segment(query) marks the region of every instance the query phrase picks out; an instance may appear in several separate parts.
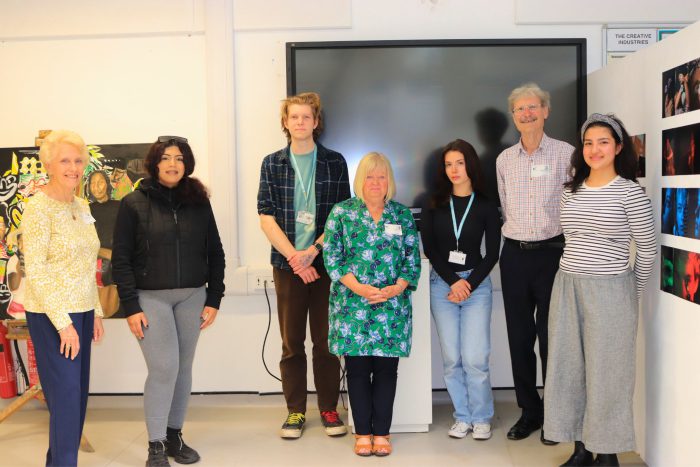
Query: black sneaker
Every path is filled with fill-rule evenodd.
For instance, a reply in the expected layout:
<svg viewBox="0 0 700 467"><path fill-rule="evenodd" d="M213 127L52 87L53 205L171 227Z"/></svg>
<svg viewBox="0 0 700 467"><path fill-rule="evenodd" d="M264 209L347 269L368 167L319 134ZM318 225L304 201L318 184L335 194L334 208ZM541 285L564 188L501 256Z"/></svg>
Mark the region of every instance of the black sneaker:
<svg viewBox="0 0 700 467"><path fill-rule="evenodd" d="M161 441L149 441L148 456L146 463L146 467L171 467L166 453L166 447L165 442Z"/></svg>
<svg viewBox="0 0 700 467"><path fill-rule="evenodd" d="M289 413L280 431L280 437L287 439L295 439L301 437L303 428L305 421L305 415L302 413Z"/></svg>
<svg viewBox="0 0 700 467"><path fill-rule="evenodd" d="M322 423L328 436L341 436L347 434L347 429L342 420L341 420L337 411L333 410L334 411L321 411L321 417Z"/></svg>
<svg viewBox="0 0 700 467"><path fill-rule="evenodd" d="M167 455L174 458L175 462L182 464L190 464L198 462L200 459L199 453L184 443L181 430L175 429L167 427Z"/></svg>

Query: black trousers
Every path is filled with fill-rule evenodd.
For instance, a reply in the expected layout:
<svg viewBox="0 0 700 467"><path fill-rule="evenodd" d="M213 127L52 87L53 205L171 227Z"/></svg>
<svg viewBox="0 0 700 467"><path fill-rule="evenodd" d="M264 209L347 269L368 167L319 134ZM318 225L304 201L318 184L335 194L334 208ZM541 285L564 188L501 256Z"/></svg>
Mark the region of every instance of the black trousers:
<svg viewBox="0 0 700 467"><path fill-rule="evenodd" d="M550 299L554 279L559 267L559 261L563 250L559 248L544 248L533 250L523 250L511 243L505 241L500 258L500 269L513 378L517 401L525 417L541 421L543 417L543 404L536 387L537 367L536 355L534 351L535 340L538 339L543 381L546 374L548 347L547 331Z"/></svg>
<svg viewBox="0 0 700 467"><path fill-rule="evenodd" d="M396 390L399 357L345 356L345 363L347 374L348 391L356 434L363 435L373 434L383 436L388 435L391 426L393 414L393 407Z"/></svg>

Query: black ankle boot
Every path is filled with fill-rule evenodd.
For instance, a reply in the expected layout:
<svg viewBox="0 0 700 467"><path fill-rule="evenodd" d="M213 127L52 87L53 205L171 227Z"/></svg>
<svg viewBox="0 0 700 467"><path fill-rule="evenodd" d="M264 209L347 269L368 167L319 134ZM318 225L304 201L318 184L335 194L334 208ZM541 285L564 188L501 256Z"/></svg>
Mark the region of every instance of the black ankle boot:
<svg viewBox="0 0 700 467"><path fill-rule="evenodd" d="M167 452L168 456L174 457L175 462L182 464L190 464L195 463L200 460L199 453L184 443L181 430L168 427L167 430Z"/></svg>
<svg viewBox="0 0 700 467"><path fill-rule="evenodd" d="M586 450L584 443L580 441L575 441L574 451L570 458L563 464L559 467L589 466L593 465L593 455L591 451Z"/></svg>
<svg viewBox="0 0 700 467"><path fill-rule="evenodd" d="M598 453L595 460L593 464L595 466L602 466L617 467L619 466L619 462L616 454L602 454Z"/></svg>
<svg viewBox="0 0 700 467"><path fill-rule="evenodd" d="M166 453L166 444L162 441L149 441L148 456L146 463L146 467L171 467Z"/></svg>

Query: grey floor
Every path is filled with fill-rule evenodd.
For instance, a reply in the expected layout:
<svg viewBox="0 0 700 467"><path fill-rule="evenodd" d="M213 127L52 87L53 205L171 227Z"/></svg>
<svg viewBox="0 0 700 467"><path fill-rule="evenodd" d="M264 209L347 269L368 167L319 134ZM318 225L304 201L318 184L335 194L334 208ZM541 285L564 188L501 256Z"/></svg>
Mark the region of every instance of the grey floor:
<svg viewBox="0 0 700 467"><path fill-rule="evenodd" d="M496 410L492 437L489 441L459 440L449 438L446 433L452 421L449 398L445 392L434 392L433 422L428 433L397 434L393 436L394 454L385 458L360 458L352 453L353 437L330 438L325 435L314 410L309 408L306 428L301 439L292 441L279 439L277 433L286 413L282 396L234 395L201 395L192 397L184 434L186 442L198 450L202 457L201 466L306 466L389 465L414 466L446 465L489 466L557 466L566 460L572 449L571 443L548 447L541 444L535 433L523 441L508 441L505 433L520 415L512 391L495 391ZM93 453L80 453L79 466L134 466L145 465L147 439L142 410L142 396L92 396L84 432L95 449ZM0 466L43 466L48 440L48 413L39 402L33 401L0 425ZM620 457L621 464L628 466L645 466L636 453L626 453ZM341 415L346 421L348 412L341 410ZM309 405L316 404L313 395Z"/></svg>

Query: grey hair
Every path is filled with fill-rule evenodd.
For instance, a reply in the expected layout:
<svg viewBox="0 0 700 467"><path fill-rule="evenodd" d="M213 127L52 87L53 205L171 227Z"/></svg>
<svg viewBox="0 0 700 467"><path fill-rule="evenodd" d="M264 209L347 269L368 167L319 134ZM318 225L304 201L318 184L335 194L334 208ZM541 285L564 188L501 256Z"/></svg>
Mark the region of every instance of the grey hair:
<svg viewBox="0 0 700 467"><path fill-rule="evenodd" d="M514 102L522 97L533 96L539 98L543 107L551 110L550 93L541 89L535 82L529 82L518 87L513 90L508 98L509 111L513 111Z"/></svg>

